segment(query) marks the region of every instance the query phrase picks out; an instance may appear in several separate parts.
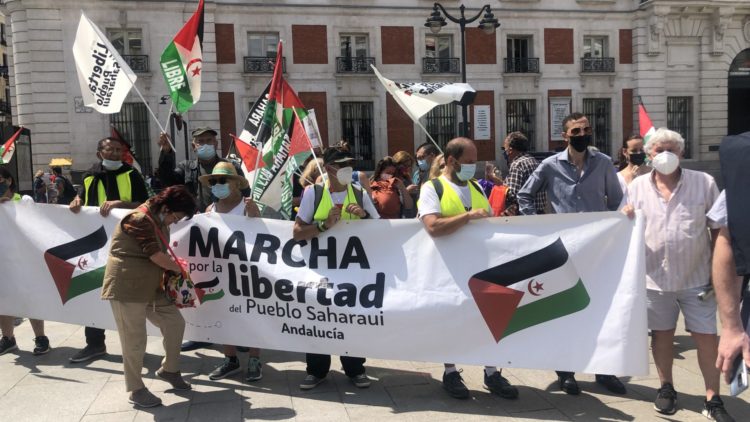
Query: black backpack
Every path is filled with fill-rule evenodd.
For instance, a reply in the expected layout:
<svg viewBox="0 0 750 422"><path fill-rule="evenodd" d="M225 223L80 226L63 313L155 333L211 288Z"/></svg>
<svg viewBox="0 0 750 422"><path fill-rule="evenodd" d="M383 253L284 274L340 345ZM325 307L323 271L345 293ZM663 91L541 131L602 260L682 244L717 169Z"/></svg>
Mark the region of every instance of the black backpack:
<svg viewBox="0 0 750 422"><path fill-rule="evenodd" d="M72 183L64 176L57 176L55 182L56 186L58 184L58 180L62 180L63 186L63 190L58 193L57 204L68 204L74 199L77 194L76 190Z"/></svg>

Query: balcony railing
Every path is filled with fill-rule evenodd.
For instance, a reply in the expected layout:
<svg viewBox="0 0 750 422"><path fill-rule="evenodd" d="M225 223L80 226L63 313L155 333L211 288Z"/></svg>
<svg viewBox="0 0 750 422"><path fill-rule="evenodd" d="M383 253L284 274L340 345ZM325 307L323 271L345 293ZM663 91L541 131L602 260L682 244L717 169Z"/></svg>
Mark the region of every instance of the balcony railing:
<svg viewBox="0 0 750 422"><path fill-rule="evenodd" d="M588 58L585 57L581 58L582 68L582 72L587 73L610 73L615 72L615 59L611 57L597 58Z"/></svg>
<svg viewBox="0 0 750 422"><path fill-rule="evenodd" d="M336 57L336 73L373 73L372 69L369 65L375 65L375 57Z"/></svg>
<svg viewBox="0 0 750 422"><path fill-rule="evenodd" d="M272 73L275 67L276 59L275 57L264 57L260 56L256 57L245 56L243 59L243 73ZM282 71L286 74L286 62L285 57L282 57Z"/></svg>
<svg viewBox="0 0 750 422"><path fill-rule="evenodd" d="M460 63L459 58L443 58L423 57L423 73L460 73Z"/></svg>
<svg viewBox="0 0 750 422"><path fill-rule="evenodd" d="M11 112L11 107L9 102L7 101L0 101L0 113L9 115Z"/></svg>
<svg viewBox="0 0 750 422"><path fill-rule="evenodd" d="M123 60L126 62L133 72L138 73L144 73L149 72L149 55L122 55Z"/></svg>
<svg viewBox="0 0 750 422"><path fill-rule="evenodd" d="M504 58L504 69L505 73L539 73L539 58Z"/></svg>
<svg viewBox="0 0 750 422"><path fill-rule="evenodd" d="M3 66L0 66L0 77L7 78L9 77L9 69L7 65Z"/></svg>

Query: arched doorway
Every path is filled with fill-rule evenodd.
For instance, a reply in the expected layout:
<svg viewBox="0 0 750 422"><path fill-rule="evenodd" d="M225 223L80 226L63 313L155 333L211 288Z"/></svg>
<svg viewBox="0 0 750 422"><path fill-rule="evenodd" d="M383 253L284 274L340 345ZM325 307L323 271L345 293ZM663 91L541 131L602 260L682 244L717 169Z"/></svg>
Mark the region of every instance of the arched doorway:
<svg viewBox="0 0 750 422"><path fill-rule="evenodd" d="M750 48L744 50L737 55L730 66L728 84L728 135L738 134L750 131Z"/></svg>

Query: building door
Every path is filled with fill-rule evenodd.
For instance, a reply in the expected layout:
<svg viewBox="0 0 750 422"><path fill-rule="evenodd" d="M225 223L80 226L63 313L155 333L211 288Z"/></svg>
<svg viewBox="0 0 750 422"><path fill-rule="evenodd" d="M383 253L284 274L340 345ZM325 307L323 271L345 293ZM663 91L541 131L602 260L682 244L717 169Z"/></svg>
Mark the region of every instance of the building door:
<svg viewBox="0 0 750 422"><path fill-rule="evenodd" d="M728 135L734 135L750 131L750 49L746 49L739 53L730 66L728 85Z"/></svg>

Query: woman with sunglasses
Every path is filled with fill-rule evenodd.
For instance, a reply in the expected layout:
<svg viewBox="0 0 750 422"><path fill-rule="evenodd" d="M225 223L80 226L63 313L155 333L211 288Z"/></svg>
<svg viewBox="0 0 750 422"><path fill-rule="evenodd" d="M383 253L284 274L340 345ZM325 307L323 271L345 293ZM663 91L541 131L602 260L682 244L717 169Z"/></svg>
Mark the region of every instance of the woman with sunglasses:
<svg viewBox="0 0 750 422"><path fill-rule="evenodd" d="M227 162L219 162L214 167L210 175L203 175L199 177L201 183L210 186L212 195L217 199L206 209L206 213L216 213L252 217L260 217L260 212L256 203L250 198L244 198L241 191L249 187L247 179L238 175L234 166ZM224 352L225 358L222 364L209 374L209 379L214 380L222 379L241 371L241 366L237 356L238 348L233 345L224 345ZM261 380L262 376L262 366L260 360L260 348L247 348L249 356L245 380L249 382Z"/></svg>

